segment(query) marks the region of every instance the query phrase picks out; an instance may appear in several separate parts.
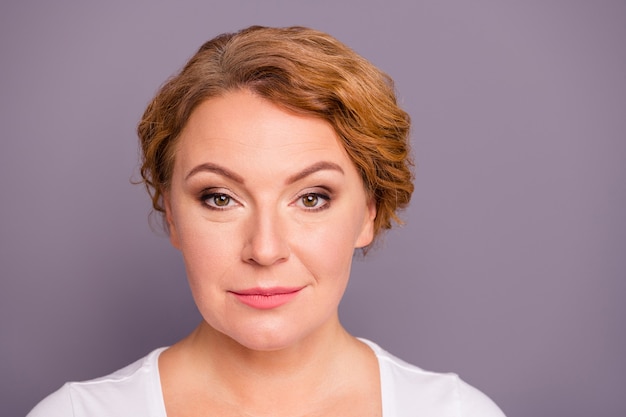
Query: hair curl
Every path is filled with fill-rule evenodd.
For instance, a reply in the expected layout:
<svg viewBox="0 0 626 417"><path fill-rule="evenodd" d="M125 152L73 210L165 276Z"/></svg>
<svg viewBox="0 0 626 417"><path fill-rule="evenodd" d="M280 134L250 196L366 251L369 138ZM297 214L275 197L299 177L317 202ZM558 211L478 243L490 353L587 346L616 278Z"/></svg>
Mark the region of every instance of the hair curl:
<svg viewBox="0 0 626 417"><path fill-rule="evenodd" d="M138 131L142 152L141 174L155 210L164 214L163 195L170 185L174 162L176 141L194 109L202 102L234 90L245 88L290 111L323 119L331 124L351 159L361 174L367 192L375 199L377 212L373 228L376 237L382 229L390 229L393 220L401 224L396 212L409 203L413 189L409 144L410 116L398 106L392 79L345 45L325 33L302 27L276 28L253 26L235 33L220 35L204 44L178 74L165 83L148 106L138 126Z"/></svg>

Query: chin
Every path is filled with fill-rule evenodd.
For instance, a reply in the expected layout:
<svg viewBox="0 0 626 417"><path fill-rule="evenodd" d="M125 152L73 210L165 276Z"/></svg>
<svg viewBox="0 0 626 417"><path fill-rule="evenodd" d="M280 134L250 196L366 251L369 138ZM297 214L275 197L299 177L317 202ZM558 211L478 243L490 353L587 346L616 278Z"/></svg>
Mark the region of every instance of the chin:
<svg viewBox="0 0 626 417"><path fill-rule="evenodd" d="M220 335L225 338L246 349L254 351L267 352L283 350L296 345L308 336L300 326L296 326L292 323L261 322L255 321L246 323L238 322L234 326L222 325L214 325L205 321L205 327L209 332Z"/></svg>
<svg viewBox="0 0 626 417"><path fill-rule="evenodd" d="M256 328L242 333L227 335L240 345L250 350L267 352L283 350L296 345L306 337L298 331L296 334L293 329L277 328L268 329L266 328Z"/></svg>
<svg viewBox="0 0 626 417"><path fill-rule="evenodd" d="M270 340L248 339L243 340L235 340L237 343L246 349L251 351L262 352L269 352L282 351L294 345L288 341L282 340Z"/></svg>

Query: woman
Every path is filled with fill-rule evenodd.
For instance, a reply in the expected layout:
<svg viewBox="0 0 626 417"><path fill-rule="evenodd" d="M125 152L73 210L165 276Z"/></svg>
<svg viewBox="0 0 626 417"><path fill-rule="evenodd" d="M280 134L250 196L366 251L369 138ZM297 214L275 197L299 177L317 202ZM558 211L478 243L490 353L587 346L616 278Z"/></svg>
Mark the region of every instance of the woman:
<svg viewBox="0 0 626 417"><path fill-rule="evenodd" d="M397 210L407 205L413 190L408 151L409 116L397 106L391 80L365 60L327 34L300 27L281 29L252 27L234 34L221 35L202 46L180 73L165 84L147 108L138 129L143 152L142 175L156 211L163 213L172 245L182 252L192 293L204 321L190 335L170 348L163 348L107 377L80 383L68 383L37 406L29 416L303 416L503 416L501 412L488 398L453 375L429 373L399 360L371 342L350 336L338 320L338 305L347 284L354 249L367 250L381 230L389 228Z"/></svg>

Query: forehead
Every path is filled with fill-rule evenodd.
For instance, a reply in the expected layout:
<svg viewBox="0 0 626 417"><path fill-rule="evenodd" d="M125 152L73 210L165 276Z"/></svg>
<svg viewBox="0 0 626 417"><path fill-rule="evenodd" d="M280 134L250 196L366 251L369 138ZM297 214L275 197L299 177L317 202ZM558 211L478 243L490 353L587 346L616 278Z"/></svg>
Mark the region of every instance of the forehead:
<svg viewBox="0 0 626 417"><path fill-rule="evenodd" d="M338 163L351 163L333 127L326 121L317 117L299 115L285 110L247 90L238 90L202 102L192 113L178 140L176 156L176 165L186 166L201 162L207 159L220 161L243 162L258 165L264 162L273 165L286 165L297 162L323 158Z"/></svg>

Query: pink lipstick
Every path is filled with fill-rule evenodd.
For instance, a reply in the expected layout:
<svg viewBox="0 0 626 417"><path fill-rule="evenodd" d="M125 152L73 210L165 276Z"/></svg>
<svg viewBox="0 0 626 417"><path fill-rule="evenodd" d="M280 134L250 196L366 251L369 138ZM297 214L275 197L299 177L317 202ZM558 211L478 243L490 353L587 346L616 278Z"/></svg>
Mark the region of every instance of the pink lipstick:
<svg viewBox="0 0 626 417"><path fill-rule="evenodd" d="M303 287L290 288L282 287L276 287L272 288L255 288L230 292L241 302L250 307L263 310L277 308L287 303L298 295L298 294Z"/></svg>

